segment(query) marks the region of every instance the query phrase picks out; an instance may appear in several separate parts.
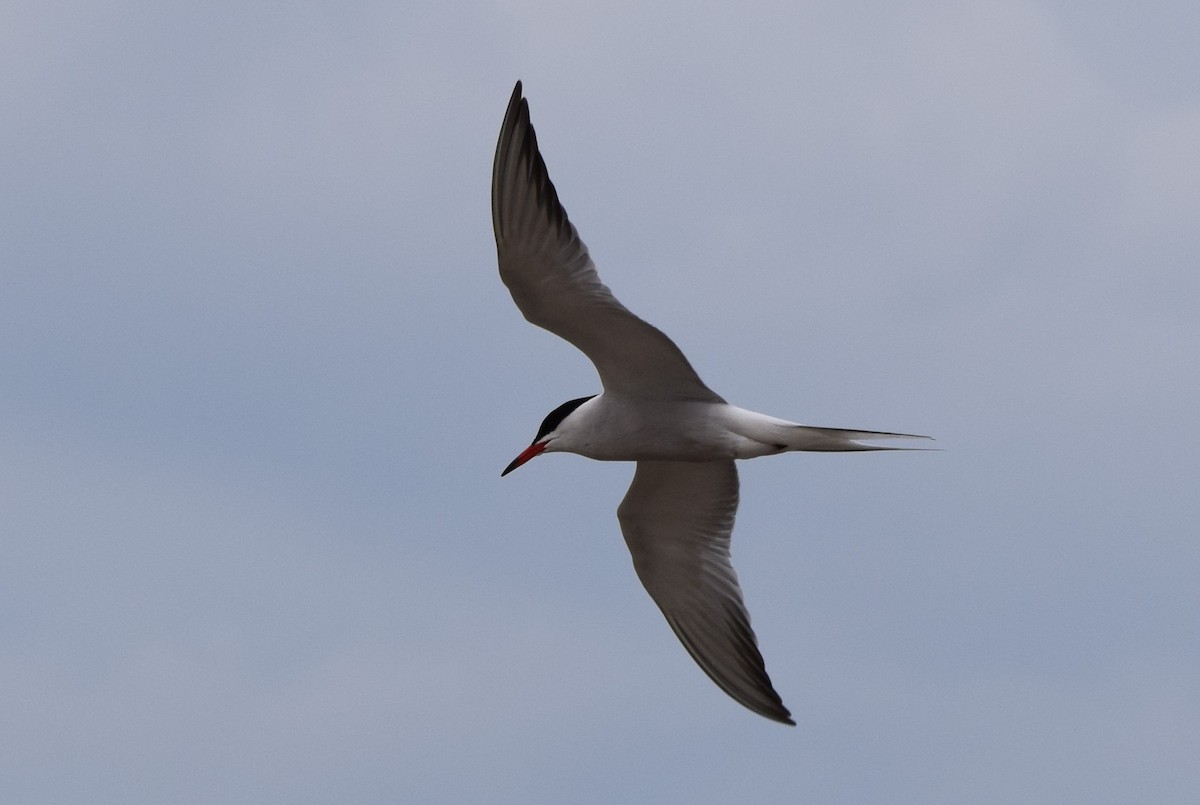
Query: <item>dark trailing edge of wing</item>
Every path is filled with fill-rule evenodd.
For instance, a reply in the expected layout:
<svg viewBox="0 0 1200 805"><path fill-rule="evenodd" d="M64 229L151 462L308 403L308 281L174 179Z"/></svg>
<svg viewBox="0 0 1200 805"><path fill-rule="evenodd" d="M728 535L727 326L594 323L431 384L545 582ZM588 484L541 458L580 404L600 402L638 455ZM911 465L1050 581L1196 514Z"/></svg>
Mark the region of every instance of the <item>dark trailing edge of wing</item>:
<svg viewBox="0 0 1200 805"><path fill-rule="evenodd" d="M731 642L735 645L743 663L737 673L730 673L707 661L700 634L693 634L674 618L668 615L666 620L681 643L704 673L723 691L742 706L768 719L791 726L796 726L792 716L773 686L765 668L765 664L748 623L740 614L730 609L731 622L735 626L730 631Z"/></svg>

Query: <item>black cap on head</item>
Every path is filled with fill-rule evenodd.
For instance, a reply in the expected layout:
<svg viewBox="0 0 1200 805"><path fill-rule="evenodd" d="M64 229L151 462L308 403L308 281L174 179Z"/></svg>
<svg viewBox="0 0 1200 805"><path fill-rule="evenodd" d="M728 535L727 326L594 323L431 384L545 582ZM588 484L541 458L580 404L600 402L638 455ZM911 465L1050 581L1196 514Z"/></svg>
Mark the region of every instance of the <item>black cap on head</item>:
<svg viewBox="0 0 1200 805"><path fill-rule="evenodd" d="M584 403L597 395L590 396L574 399L564 403L553 410L544 419L533 441L535 444L547 434L556 429L567 416Z"/></svg>

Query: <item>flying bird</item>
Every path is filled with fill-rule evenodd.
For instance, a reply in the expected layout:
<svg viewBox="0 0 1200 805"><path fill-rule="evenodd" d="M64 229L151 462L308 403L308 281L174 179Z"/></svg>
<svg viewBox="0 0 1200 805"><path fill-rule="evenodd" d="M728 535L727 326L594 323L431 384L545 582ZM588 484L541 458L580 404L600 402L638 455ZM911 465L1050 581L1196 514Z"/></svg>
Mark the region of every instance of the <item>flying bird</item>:
<svg viewBox="0 0 1200 805"><path fill-rule="evenodd" d="M500 276L526 320L572 343L595 364L603 392L565 402L546 415L532 442L501 472L502 477L541 453L568 452L599 460L637 462L632 483L616 512L637 575L682 644L705 673L734 700L766 718L794 726L794 722L768 677L730 557L730 543L740 489L735 461L793 451L859 451L909 449L865 444L875 440L929 438L907 434L806 426L736 407L708 388L671 338L624 307L601 281L589 253L560 202L540 151L521 83L517 81L501 127L493 165L492 210Z"/></svg>

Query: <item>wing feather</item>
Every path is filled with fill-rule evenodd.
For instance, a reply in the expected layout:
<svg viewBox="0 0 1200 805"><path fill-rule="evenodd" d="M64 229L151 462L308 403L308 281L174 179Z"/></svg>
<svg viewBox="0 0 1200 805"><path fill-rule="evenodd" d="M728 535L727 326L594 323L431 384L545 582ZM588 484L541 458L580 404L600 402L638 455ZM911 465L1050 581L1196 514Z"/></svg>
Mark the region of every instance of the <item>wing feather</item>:
<svg viewBox="0 0 1200 805"><path fill-rule="evenodd" d="M628 492L618 510L618 517L638 576L687 651L716 684L739 703L765 717L788 724L795 724L768 677L730 557L730 542L738 501L738 477L734 461L696 462L640 461Z"/></svg>
<svg viewBox="0 0 1200 805"><path fill-rule="evenodd" d="M516 83L498 139L493 170L492 207L500 275L526 320L568 341L590 357L606 391L647 398L721 400L706 387L678 347L664 333L628 311L601 281L585 246L560 203L539 148L520 82Z"/></svg>

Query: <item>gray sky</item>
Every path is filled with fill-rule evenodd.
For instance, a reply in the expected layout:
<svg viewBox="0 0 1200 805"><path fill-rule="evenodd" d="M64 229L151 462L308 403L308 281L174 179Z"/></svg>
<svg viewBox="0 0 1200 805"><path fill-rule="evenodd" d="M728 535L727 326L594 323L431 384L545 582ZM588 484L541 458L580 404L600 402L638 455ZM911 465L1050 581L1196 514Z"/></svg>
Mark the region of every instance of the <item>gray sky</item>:
<svg viewBox="0 0 1200 805"><path fill-rule="evenodd" d="M834 4L444 3L15 3L0 12L0 792L3 802L154 803L458 802L1189 803L1200 800L1200 510L1194 420L1200 405L1200 55L1195 2ZM523 321L497 277L488 203L492 147L515 79L523 78L552 178L606 280L626 304L673 336L711 386L736 404L806 423L934 434L944 453L792 456L746 462L734 556L769 670L799 726L785 729L736 706L693 665L635 578L614 517L632 468L552 455L498 478L551 407L599 388L583 356Z"/></svg>

